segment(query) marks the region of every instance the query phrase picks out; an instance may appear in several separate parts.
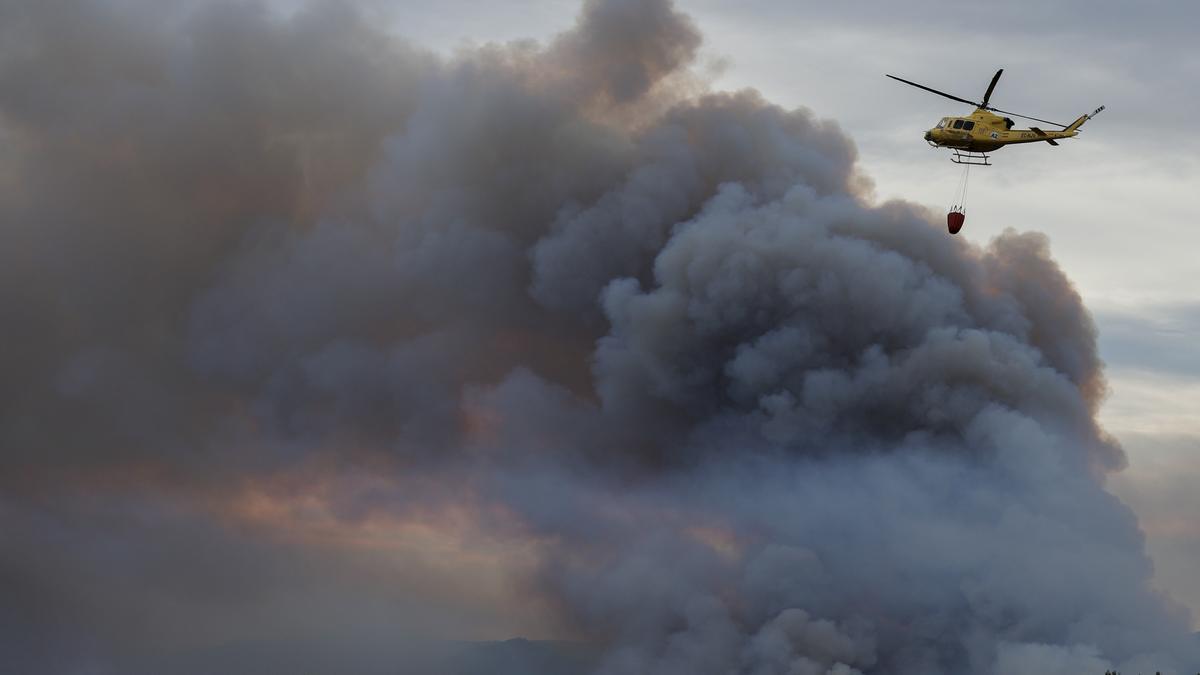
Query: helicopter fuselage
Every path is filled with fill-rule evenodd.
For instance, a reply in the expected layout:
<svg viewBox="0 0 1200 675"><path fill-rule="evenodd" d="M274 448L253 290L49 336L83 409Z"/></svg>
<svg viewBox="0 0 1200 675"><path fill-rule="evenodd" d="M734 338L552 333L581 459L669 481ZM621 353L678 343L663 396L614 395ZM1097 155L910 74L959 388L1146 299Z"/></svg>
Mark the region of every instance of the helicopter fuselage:
<svg viewBox="0 0 1200 675"><path fill-rule="evenodd" d="M1053 131L1044 131L1037 128L1023 129L1014 129L1012 120L978 107L969 117L944 117L936 126L925 133L925 140L932 145L976 152L989 152L1011 144L1049 142L1078 135L1076 123L1063 130Z"/></svg>

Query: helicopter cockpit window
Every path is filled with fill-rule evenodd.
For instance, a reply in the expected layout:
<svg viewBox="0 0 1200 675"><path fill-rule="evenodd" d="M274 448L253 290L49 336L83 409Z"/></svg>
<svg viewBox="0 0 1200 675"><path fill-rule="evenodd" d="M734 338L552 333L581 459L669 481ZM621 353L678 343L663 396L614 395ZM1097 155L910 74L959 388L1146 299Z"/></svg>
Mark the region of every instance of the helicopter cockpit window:
<svg viewBox="0 0 1200 675"><path fill-rule="evenodd" d="M953 127L955 129L959 129L963 127L963 120L955 120Z"/></svg>
<svg viewBox="0 0 1200 675"><path fill-rule="evenodd" d="M947 124L948 118L942 118L937 124L935 128L943 128Z"/></svg>
<svg viewBox="0 0 1200 675"><path fill-rule="evenodd" d="M963 129L968 131L972 130L975 125L975 122L971 121L966 121L963 125Z"/></svg>

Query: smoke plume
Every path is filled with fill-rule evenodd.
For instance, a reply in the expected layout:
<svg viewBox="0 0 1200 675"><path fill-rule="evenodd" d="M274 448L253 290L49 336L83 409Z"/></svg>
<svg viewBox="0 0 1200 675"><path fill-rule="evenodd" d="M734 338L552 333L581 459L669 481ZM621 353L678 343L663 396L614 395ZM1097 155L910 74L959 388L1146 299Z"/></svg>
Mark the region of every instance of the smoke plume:
<svg viewBox="0 0 1200 675"><path fill-rule="evenodd" d="M1151 588L1152 569L1133 513L1103 488L1124 455L1094 419L1105 388L1092 320L1040 234L1009 231L983 248L946 235L928 210L903 202L873 204L852 143L833 122L771 104L754 91L711 92L693 68L702 38L670 0L585 0L575 26L551 41L465 47L445 58L408 44L347 5L320 4L283 18L252 1L165 8L150 2L0 2L0 310L6 332L0 384L0 653L15 672L202 672L215 647L258 640L259 652L234 652L222 672L295 672L292 638L316 635L358 645L328 667L339 672L429 672L411 650L394 655L379 647L429 635L449 639L537 630L593 645L596 674L1011 675L1129 671L1194 672L1200 657L1185 611Z"/></svg>

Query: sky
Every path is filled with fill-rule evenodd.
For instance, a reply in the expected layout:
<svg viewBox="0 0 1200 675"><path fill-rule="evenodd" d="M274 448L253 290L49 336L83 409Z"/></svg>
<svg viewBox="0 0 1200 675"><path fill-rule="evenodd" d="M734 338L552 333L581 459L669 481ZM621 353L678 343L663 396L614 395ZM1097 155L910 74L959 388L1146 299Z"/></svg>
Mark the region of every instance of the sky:
<svg viewBox="0 0 1200 675"><path fill-rule="evenodd" d="M966 114L969 108L882 77L887 72L966 98L980 98L996 68L1005 68L992 102L1002 109L1067 122L1104 104L1107 108L1075 139L1058 147L1024 146L996 151L992 167L971 170L964 237L983 244L1009 227L1042 231L1096 319L1111 389L1100 418L1129 454L1129 469L1111 478L1110 489L1133 507L1143 521L1161 585L1200 616L1200 517L1200 498L1192 488L1200 474L1200 268L1196 261L1198 212L1191 195L1200 183L1200 140L1192 132L1191 111L1200 106L1200 93L1179 83L1200 81L1200 54L1187 27L1200 22L1200 6L1181 0L1135 5L1111 2L1009 3L995 9L950 2L785 3L766 0L738 3L680 1L705 36L700 62L715 89L754 88L779 106L808 108L821 117L835 120L857 144L862 169L874 183L874 200L903 199L940 211L950 206L963 168L948 162L949 151L929 149L920 137L943 116ZM413 3L380 2L375 6L402 34L444 52L481 42L549 38L572 20L577 6L571 2L452 3L434 12Z"/></svg>
<svg viewBox="0 0 1200 675"><path fill-rule="evenodd" d="M1200 174L1191 122L1200 57L1189 41L1200 10L1190 3L1010 5L997 12L950 3L480 2L113 1L0 3L0 287L9 348L0 355L0 594L0 654L22 672L473 672L547 658L569 673L582 658L603 673L977 674L1196 671L1200 614L1200 495L1200 346L1191 192ZM883 77L888 72L972 99L1003 66L993 102L1005 109L1068 122L1104 103L1108 109L1060 147L1009 147L972 173L965 230L951 238L942 223L961 170L920 138L937 119L969 110ZM567 641L539 651L474 652L468 643L518 637Z"/></svg>

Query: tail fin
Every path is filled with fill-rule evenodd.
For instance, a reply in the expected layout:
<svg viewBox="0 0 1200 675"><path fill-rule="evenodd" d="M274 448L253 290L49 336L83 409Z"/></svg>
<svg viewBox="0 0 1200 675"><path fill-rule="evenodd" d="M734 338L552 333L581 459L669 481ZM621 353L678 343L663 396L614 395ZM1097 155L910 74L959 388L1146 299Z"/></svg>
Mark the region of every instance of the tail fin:
<svg viewBox="0 0 1200 675"><path fill-rule="evenodd" d="M1085 122L1098 114L1106 108L1102 105L1090 114L1086 114L1081 116L1063 130L1067 132L1072 132L1077 130Z"/></svg>

